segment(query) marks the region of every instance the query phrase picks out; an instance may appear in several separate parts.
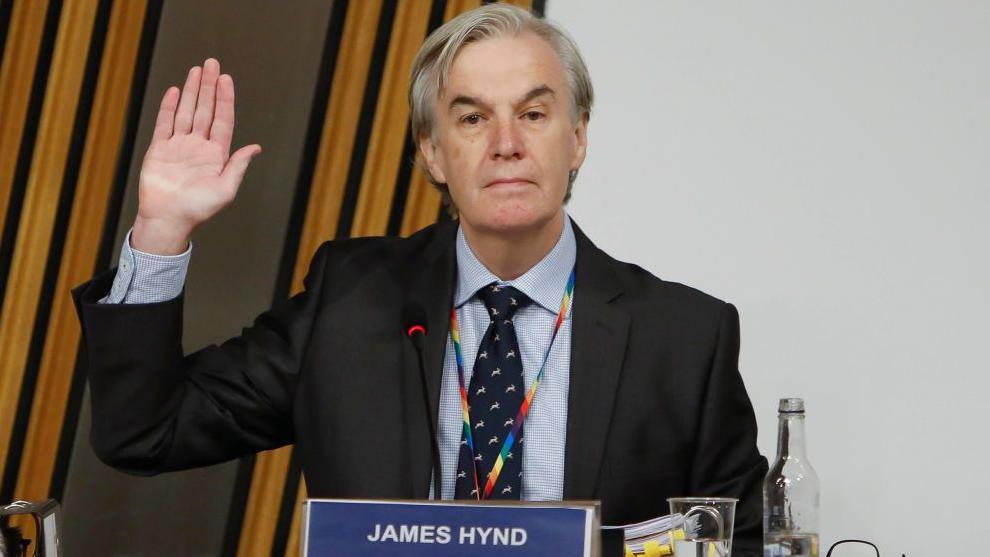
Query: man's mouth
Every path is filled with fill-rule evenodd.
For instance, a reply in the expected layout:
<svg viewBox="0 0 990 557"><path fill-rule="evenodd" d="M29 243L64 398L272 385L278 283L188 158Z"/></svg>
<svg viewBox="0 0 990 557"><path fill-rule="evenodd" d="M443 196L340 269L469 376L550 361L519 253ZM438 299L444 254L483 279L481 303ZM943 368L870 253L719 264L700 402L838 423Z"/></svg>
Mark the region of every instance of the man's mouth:
<svg viewBox="0 0 990 557"><path fill-rule="evenodd" d="M508 177L506 178L502 178L489 182L486 187L497 186L520 185L529 184L533 183L531 181L525 178L519 177Z"/></svg>

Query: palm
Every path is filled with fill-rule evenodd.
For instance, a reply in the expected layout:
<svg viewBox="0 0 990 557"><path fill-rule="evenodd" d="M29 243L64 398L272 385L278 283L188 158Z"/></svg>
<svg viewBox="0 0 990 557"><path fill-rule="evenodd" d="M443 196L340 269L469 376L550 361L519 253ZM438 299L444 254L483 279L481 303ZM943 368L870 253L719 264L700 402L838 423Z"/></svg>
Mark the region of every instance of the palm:
<svg viewBox="0 0 990 557"><path fill-rule="evenodd" d="M210 58L203 66L191 68L180 97L178 88L170 88L163 97L151 143L142 163L139 187L139 218L171 227L183 233L189 232L218 212L234 198L251 158L261 150L257 145L245 146L230 156L229 151L234 125L234 91L232 78L219 74L219 63Z"/></svg>
<svg viewBox="0 0 990 557"><path fill-rule="evenodd" d="M215 142L191 135L180 135L150 146L142 165L139 189L143 216L149 218L178 218L195 222L202 222L220 210L230 199L222 177L222 172L227 161L222 147Z"/></svg>

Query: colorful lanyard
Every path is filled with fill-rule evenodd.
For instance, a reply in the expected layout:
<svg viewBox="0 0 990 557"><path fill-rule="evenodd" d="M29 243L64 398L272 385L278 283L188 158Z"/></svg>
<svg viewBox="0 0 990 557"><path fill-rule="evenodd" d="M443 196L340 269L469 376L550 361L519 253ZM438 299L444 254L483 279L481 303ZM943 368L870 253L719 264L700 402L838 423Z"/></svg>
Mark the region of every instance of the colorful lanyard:
<svg viewBox="0 0 990 557"><path fill-rule="evenodd" d="M538 374L521 405L512 429L506 439L488 477L483 494L478 490L479 484L477 463L474 467L474 485L478 500L488 499L496 483L502 469L506 456L509 452L527 416L537 389L543 377L552 346L570 307L574 290L575 272L572 268L561 303L560 310L557 316L550 342L545 354ZM456 308L452 308L450 317L451 325L451 332L458 372L463 419L463 433L472 456L475 456L469 411L467 388L464 371L462 354L460 344Z"/></svg>

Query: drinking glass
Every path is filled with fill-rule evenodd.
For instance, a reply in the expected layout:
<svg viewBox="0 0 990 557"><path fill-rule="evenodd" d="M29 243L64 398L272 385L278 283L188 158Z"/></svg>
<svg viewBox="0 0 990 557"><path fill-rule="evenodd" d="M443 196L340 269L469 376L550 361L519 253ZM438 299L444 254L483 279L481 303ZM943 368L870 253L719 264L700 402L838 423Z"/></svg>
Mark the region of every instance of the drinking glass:
<svg viewBox="0 0 990 557"><path fill-rule="evenodd" d="M679 497L668 499L671 514L681 514L685 516L684 538L673 540L674 557L730 557L731 552L735 507L739 499L718 497Z"/></svg>

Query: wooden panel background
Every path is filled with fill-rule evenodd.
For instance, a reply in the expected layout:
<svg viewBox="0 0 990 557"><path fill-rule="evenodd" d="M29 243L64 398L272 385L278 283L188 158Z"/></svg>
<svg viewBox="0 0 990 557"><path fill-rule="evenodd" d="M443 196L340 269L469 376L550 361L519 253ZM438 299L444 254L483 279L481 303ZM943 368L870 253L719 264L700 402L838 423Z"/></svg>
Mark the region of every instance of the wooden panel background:
<svg viewBox="0 0 990 557"><path fill-rule="evenodd" d="M81 370L77 364L80 333L68 289L109 266L124 179L119 169L137 155L131 121L141 102L162 0L124 0L0 1L0 329L0 501L61 497L69 456L82 393ZM327 239L389 234L408 235L440 218L440 196L411 165L415 147L409 137L406 93L411 63L424 37L443 22L480 4L480 0L336 0L328 26L325 59L333 71L316 97L326 104L314 107L310 123L312 156L305 161L293 216L300 224L290 227L282 262L286 296L300 290L310 256ZM224 555L297 555L300 502L307 491L289 447L244 459L241 493L233 499ZM544 1L512 0L516 4L543 14Z"/></svg>
<svg viewBox="0 0 990 557"><path fill-rule="evenodd" d="M94 274L101 252L109 199L122 185L114 182L117 162L129 153L124 145L125 119L131 99L138 52L145 29L146 1L79 0L71 2L15 2L11 7L0 69L0 217L4 235L0 245L0 291L2 295L0 326L0 500L59 497L67 465L66 432L74 427L81 389L76 367L79 332L68 289Z"/></svg>

